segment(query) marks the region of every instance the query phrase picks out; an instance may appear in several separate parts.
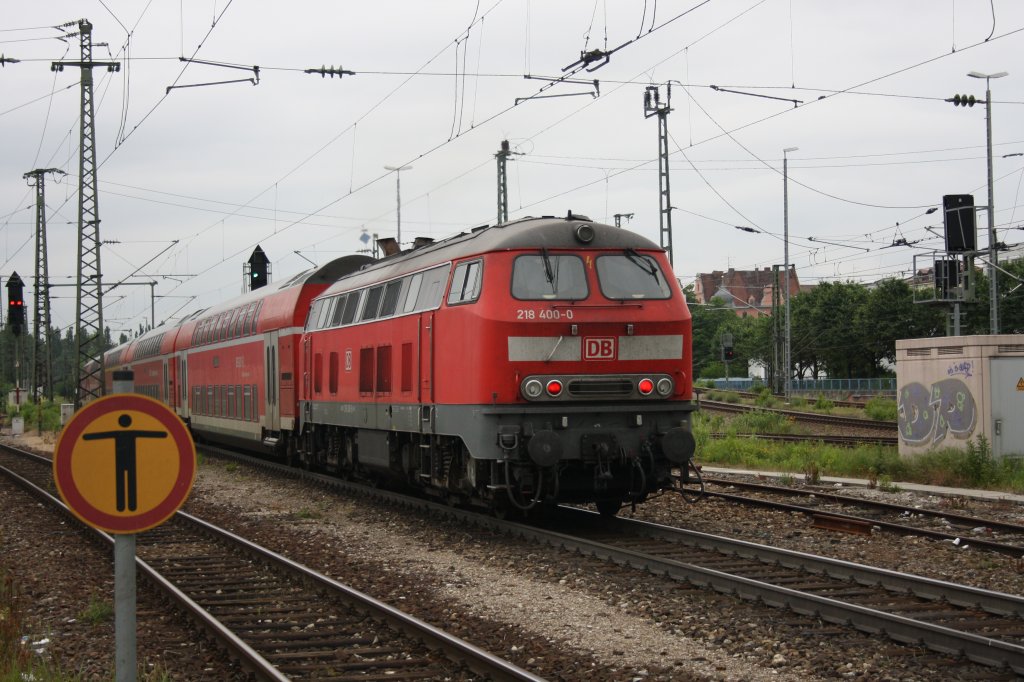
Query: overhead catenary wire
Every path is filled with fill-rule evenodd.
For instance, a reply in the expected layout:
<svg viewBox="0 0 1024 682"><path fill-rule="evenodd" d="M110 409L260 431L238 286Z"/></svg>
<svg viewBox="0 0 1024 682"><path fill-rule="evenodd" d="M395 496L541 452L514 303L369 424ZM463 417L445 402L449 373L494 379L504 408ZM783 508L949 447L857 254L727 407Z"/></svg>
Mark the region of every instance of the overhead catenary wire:
<svg viewBox="0 0 1024 682"><path fill-rule="evenodd" d="M695 159L696 164L700 166L701 164L701 162L696 160ZM310 220L309 222L308 220L306 224L313 221ZM653 21L651 24L653 28ZM465 73L465 70L463 70L463 73ZM703 167L702 168L703 170Z"/></svg>

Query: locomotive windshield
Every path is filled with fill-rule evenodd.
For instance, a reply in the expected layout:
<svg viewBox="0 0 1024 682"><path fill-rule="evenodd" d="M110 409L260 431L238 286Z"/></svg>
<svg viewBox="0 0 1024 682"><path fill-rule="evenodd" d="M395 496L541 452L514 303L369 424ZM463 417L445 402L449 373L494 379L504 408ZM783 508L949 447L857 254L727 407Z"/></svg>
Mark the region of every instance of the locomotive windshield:
<svg viewBox="0 0 1024 682"><path fill-rule="evenodd" d="M523 255L516 258L513 269L512 282L512 294L515 298L523 300L582 300L587 298L589 294L583 262L577 255L550 255L546 250L538 255Z"/></svg>
<svg viewBox="0 0 1024 682"><path fill-rule="evenodd" d="M671 291L656 260L649 256L642 255L631 249L627 249L623 255L603 255L598 257L596 263L598 278L602 293L607 298L615 300L648 299L665 299L670 297Z"/></svg>

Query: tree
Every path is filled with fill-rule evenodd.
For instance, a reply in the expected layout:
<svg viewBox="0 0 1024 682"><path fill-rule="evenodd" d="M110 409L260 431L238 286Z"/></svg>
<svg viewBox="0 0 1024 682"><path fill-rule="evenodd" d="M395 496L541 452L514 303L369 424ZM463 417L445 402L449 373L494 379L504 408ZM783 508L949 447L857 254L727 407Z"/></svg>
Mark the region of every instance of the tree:
<svg viewBox="0 0 1024 682"><path fill-rule="evenodd" d="M912 290L908 283L902 280L891 278L883 281L867 292L867 298L856 313L854 325L857 329L871 331L863 336L863 342L870 351L876 367L880 367L883 360L891 364L896 362L895 345L896 340L910 338L926 338L944 335L947 307L941 304L927 303L914 303Z"/></svg>
<svg viewBox="0 0 1024 682"><path fill-rule="evenodd" d="M864 342L873 331L855 326L857 312L867 299L866 288L854 282L823 282L810 292L801 294L792 299L793 311L791 318L791 357L805 367L811 362L815 368L823 367L831 377L855 378L874 375L879 371L874 356Z"/></svg>
<svg viewBox="0 0 1024 682"><path fill-rule="evenodd" d="M693 285L684 289L692 317L692 343L693 369L694 376L701 376L702 370L712 368L713 364L721 362L721 334L728 323L736 317L721 299L715 299L704 305L698 305L693 294Z"/></svg>

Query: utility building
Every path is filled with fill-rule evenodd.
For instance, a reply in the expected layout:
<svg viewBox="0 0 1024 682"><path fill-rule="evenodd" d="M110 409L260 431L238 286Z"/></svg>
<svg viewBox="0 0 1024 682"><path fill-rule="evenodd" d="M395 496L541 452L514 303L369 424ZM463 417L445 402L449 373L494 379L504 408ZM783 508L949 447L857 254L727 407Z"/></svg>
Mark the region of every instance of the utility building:
<svg viewBox="0 0 1024 682"><path fill-rule="evenodd" d="M1024 336L1007 334L928 338L896 341L899 439L899 455L907 456L944 448L966 450L969 441L977 445L979 437L984 436L994 457L1024 456L1024 421L1020 417L1024 412Z"/></svg>

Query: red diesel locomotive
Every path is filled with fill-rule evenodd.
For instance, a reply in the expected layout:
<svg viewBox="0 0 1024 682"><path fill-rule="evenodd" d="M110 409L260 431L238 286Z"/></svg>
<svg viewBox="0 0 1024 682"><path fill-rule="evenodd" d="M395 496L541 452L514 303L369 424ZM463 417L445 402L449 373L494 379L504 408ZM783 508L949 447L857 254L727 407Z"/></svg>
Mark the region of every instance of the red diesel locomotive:
<svg viewBox="0 0 1024 682"><path fill-rule="evenodd" d="M654 492L682 490L696 472L690 418L695 408L691 372L691 317L663 249L637 234L570 214L567 218L532 218L473 230L439 242L427 242L376 261L352 255L191 316L169 330L158 329L108 354L105 369L134 368L137 388L170 404L200 438L271 451L291 462L352 477L399 482L449 501L487 507L499 512L530 509L552 502L595 503L602 514L615 514L623 503L641 502Z"/></svg>

